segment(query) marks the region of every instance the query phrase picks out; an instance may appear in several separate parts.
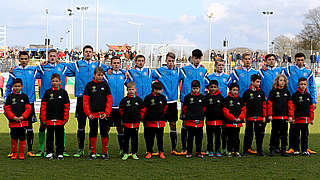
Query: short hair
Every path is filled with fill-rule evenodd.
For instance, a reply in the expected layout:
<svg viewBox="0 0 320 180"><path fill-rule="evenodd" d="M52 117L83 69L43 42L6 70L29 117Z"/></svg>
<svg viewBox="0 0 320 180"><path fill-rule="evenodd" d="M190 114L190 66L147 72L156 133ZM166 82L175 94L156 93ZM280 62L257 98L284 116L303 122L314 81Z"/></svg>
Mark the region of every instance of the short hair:
<svg viewBox="0 0 320 180"><path fill-rule="evenodd" d="M214 85L219 86L219 82L216 80L210 80L209 85L209 86Z"/></svg>
<svg viewBox="0 0 320 180"><path fill-rule="evenodd" d="M247 52L246 52L242 54L242 59L247 56L250 56L251 58L251 54Z"/></svg>
<svg viewBox="0 0 320 180"><path fill-rule="evenodd" d="M118 59L119 59L121 63L121 60L119 56L113 56L111 59L111 65L113 61L113 60Z"/></svg>
<svg viewBox="0 0 320 180"><path fill-rule="evenodd" d="M302 57L306 58L305 54L301 52L300 52L295 55L295 59L301 57Z"/></svg>
<svg viewBox="0 0 320 180"><path fill-rule="evenodd" d="M258 79L261 80L261 78L258 74L255 74L251 75L251 81L254 82Z"/></svg>
<svg viewBox="0 0 320 180"><path fill-rule="evenodd" d="M29 59L29 55L27 51L20 51L19 54L19 58L23 55L27 55Z"/></svg>
<svg viewBox="0 0 320 180"><path fill-rule="evenodd" d="M130 81L127 85L127 89L128 88L136 87L136 85L134 81Z"/></svg>
<svg viewBox="0 0 320 180"><path fill-rule="evenodd" d="M200 82L197 80L193 80L191 84L191 88L195 87L199 87L200 89Z"/></svg>
<svg viewBox="0 0 320 180"><path fill-rule="evenodd" d="M162 90L163 88L163 84L160 82L154 82L152 85L152 90Z"/></svg>
<svg viewBox="0 0 320 180"><path fill-rule="evenodd" d="M230 90L236 87L239 89L239 85L236 83L234 82L230 84L229 88Z"/></svg>
<svg viewBox="0 0 320 180"><path fill-rule="evenodd" d="M135 62L138 58L144 58L145 61L145 56L140 54L141 55L137 55L135 58Z"/></svg>
<svg viewBox="0 0 320 180"><path fill-rule="evenodd" d="M166 60L169 56L170 57L173 59L177 58L176 57L174 53L172 52L168 52L166 56Z"/></svg>
<svg viewBox="0 0 320 180"><path fill-rule="evenodd" d="M192 52L192 56L194 57L201 58L203 55L202 51L199 49L194 49Z"/></svg>
<svg viewBox="0 0 320 180"><path fill-rule="evenodd" d="M219 63L223 63L224 65L225 61L222 59L217 59L216 58L215 63L216 61L215 66L219 65L217 64Z"/></svg>
<svg viewBox="0 0 320 180"><path fill-rule="evenodd" d="M298 84L303 81L307 81L308 80L304 77L301 77L300 79L299 77Z"/></svg>
<svg viewBox="0 0 320 180"><path fill-rule="evenodd" d="M56 73L53 73L51 76L51 80L55 78L59 79L60 80L61 80L60 75Z"/></svg>
<svg viewBox="0 0 320 180"><path fill-rule="evenodd" d="M22 85L23 85L22 79L18 78L13 80L13 85L19 83Z"/></svg>
<svg viewBox="0 0 320 180"><path fill-rule="evenodd" d="M57 50L55 49L50 49L48 52L48 54L53 53L51 52L57 53Z"/></svg>
<svg viewBox="0 0 320 180"><path fill-rule="evenodd" d="M265 56L265 60L266 60L271 57L274 57L276 60L276 55L274 54L268 54Z"/></svg>
<svg viewBox="0 0 320 180"><path fill-rule="evenodd" d="M90 45L86 45L83 47L83 51L84 53L85 49L89 48L90 49L93 51L93 47Z"/></svg>
<svg viewBox="0 0 320 180"><path fill-rule="evenodd" d="M94 71L94 74L101 73L103 73L104 75L105 72L102 67L98 66L100 67L96 67Z"/></svg>

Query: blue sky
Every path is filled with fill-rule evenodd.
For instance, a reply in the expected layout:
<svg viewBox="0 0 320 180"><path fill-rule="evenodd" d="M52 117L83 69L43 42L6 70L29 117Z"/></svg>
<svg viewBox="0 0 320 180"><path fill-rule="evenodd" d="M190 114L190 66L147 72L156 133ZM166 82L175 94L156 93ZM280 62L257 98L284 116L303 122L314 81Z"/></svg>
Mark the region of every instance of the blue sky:
<svg viewBox="0 0 320 180"><path fill-rule="evenodd" d="M248 47L252 49L265 49L266 31L266 20L261 12L267 9L275 12L270 21L270 33L271 39L281 34L292 36L298 33L303 27L303 16L309 9L320 6L319 0L233 0L163 0L159 1L143 0L100 0L99 48L106 49L106 43L111 44L134 44L137 40L137 30L135 26L127 23L130 21L138 22L142 23L141 32L141 43L148 43L185 44L191 44L204 50L209 48L209 22L206 15L209 10L215 13L214 17L212 37L213 48L221 49L223 39L228 38L230 47ZM66 47L65 39L62 44L59 41L60 37L66 38L66 30L70 28L70 18L68 17L66 9L70 7L70 0L0 0L3 7L0 13L1 18L0 25L7 25L7 43L10 47L14 45L27 46L30 44L40 44L44 42L45 34L45 8L49 8L49 37L52 43L56 47ZM95 45L96 9L96 0L74 0L74 6L86 5L90 9L86 12L85 25L85 38L84 42ZM80 42L80 22L81 17L80 12L75 11L74 24L75 29L74 36L75 40L74 42L75 46L79 46Z"/></svg>

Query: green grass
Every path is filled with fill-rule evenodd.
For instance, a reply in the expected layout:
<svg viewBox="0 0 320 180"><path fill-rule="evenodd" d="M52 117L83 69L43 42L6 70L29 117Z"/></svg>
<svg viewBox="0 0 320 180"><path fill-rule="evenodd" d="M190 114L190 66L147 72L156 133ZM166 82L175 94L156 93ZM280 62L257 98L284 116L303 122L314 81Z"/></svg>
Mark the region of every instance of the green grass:
<svg viewBox="0 0 320 180"><path fill-rule="evenodd" d="M10 141L9 130L6 119L0 114L0 140L1 144L0 149L0 177L4 179L15 179L19 178L26 179L105 179L109 178L114 179L188 179L255 179L319 179L320 173L320 155L314 155L310 157L293 157L285 158L278 156L272 157L260 157L252 156L240 158L212 158L206 157L202 159L193 158L189 159L170 155L171 145L168 126L165 130L164 146L167 159L161 160L155 157L150 160L144 160L145 146L143 134L139 136L139 153L140 160L133 160L121 161L119 154L119 150L115 128L112 128L109 144L111 157L110 161L105 161L98 159L93 161L89 161L85 158L81 159L67 158L63 161L53 160L47 160L43 158L29 158L23 161L17 160L14 161L7 158L7 154L10 149ZM71 113L70 120L66 126L66 148L69 153L77 152L77 142L76 133L77 125L76 120ZM319 113L317 109L315 125L310 126L309 146L314 150L320 152L320 130L318 121ZM266 136L264 140L264 149L267 153L270 135L270 125L268 125L266 131ZM34 151L38 150L38 134L35 135ZM34 123L35 134L37 133L39 125ZM101 143L98 139L98 152L101 152ZM180 135L178 135L178 147L180 150ZM88 147L88 135L86 135L86 143L85 147ZM205 150L206 141L204 137L203 146L203 150ZM242 127L241 144L243 140L243 129ZM182 122L178 121L178 130ZM141 133L144 128L140 128Z"/></svg>

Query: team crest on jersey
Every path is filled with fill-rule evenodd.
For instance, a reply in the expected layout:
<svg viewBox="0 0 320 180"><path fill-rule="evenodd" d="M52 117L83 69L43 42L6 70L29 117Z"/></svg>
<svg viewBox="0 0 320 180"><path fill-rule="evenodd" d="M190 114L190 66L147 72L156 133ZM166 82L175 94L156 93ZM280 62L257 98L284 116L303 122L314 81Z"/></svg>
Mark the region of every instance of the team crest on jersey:
<svg viewBox="0 0 320 180"><path fill-rule="evenodd" d="M173 71L171 72L174 74L177 72Z"/></svg>
<svg viewBox="0 0 320 180"><path fill-rule="evenodd" d="M280 92L276 92L276 97L279 98L280 96Z"/></svg>
<svg viewBox="0 0 320 180"><path fill-rule="evenodd" d="M217 103L220 103L220 100L217 100Z"/></svg>
<svg viewBox="0 0 320 180"><path fill-rule="evenodd" d="M201 103L202 101L200 98L199 102Z"/></svg>
<svg viewBox="0 0 320 180"><path fill-rule="evenodd" d="M225 78L223 78L223 82L226 82L228 80Z"/></svg>
<svg viewBox="0 0 320 180"><path fill-rule="evenodd" d="M306 72L302 75L307 76L307 73Z"/></svg>
<svg viewBox="0 0 320 180"><path fill-rule="evenodd" d="M190 98L190 104L193 104L194 103L194 99L192 98Z"/></svg>
<svg viewBox="0 0 320 180"><path fill-rule="evenodd" d="M131 106L130 101L131 100L127 100L126 105L127 107Z"/></svg>
<svg viewBox="0 0 320 180"><path fill-rule="evenodd" d="M299 96L299 102L303 102L303 97L301 96Z"/></svg>
<svg viewBox="0 0 320 180"><path fill-rule="evenodd" d="M15 104L17 104L16 100L17 99L13 98L12 101L13 106Z"/></svg>
<svg viewBox="0 0 320 180"><path fill-rule="evenodd" d="M240 102L238 102L237 105L240 105Z"/></svg>
<svg viewBox="0 0 320 180"><path fill-rule="evenodd" d="M213 104L213 99L211 97L209 100L209 104Z"/></svg>
<svg viewBox="0 0 320 180"><path fill-rule="evenodd" d="M61 99L63 97L59 95L59 97L57 98Z"/></svg>
<svg viewBox="0 0 320 180"><path fill-rule="evenodd" d="M24 101L22 98L21 102L23 103Z"/></svg>
<svg viewBox="0 0 320 180"><path fill-rule="evenodd" d="M203 76L203 72L198 73L201 75L199 76Z"/></svg>
<svg viewBox="0 0 320 180"><path fill-rule="evenodd" d="M134 104L138 106L140 104L137 102Z"/></svg>
<svg viewBox="0 0 320 180"><path fill-rule="evenodd" d="M96 86L94 86L93 85L92 90L93 93L97 91L96 88Z"/></svg>
<svg viewBox="0 0 320 180"><path fill-rule="evenodd" d="M253 95L254 94L250 93L250 99L253 99Z"/></svg>
<svg viewBox="0 0 320 180"><path fill-rule="evenodd" d="M120 79L123 80L123 77L121 76L120 75Z"/></svg>
<svg viewBox="0 0 320 180"><path fill-rule="evenodd" d="M151 99L151 105L155 105L155 100L153 99Z"/></svg>
<svg viewBox="0 0 320 180"><path fill-rule="evenodd" d="M259 98L262 96L258 95L258 99Z"/></svg>
<svg viewBox="0 0 320 180"><path fill-rule="evenodd" d="M144 76L147 76L147 72L144 72Z"/></svg>
<svg viewBox="0 0 320 180"><path fill-rule="evenodd" d="M277 72L276 73L275 72L276 76L280 74Z"/></svg>
<svg viewBox="0 0 320 180"><path fill-rule="evenodd" d="M104 90L104 87L102 87L101 90Z"/></svg>
<svg viewBox="0 0 320 180"><path fill-rule="evenodd" d="M307 97L307 101L310 101L309 97L308 99Z"/></svg>
<svg viewBox="0 0 320 180"><path fill-rule="evenodd" d="M49 100L53 100L54 99L53 94L50 94L50 96Z"/></svg>
<svg viewBox="0 0 320 180"><path fill-rule="evenodd" d="M228 106L234 106L233 101L234 100L231 100L229 101L230 105Z"/></svg>
<svg viewBox="0 0 320 180"><path fill-rule="evenodd" d="M284 95L284 96L288 96L286 92Z"/></svg>
<svg viewBox="0 0 320 180"><path fill-rule="evenodd" d="M30 70L27 72L31 75L33 72Z"/></svg>
<svg viewBox="0 0 320 180"><path fill-rule="evenodd" d="M93 63L91 67L94 68L96 67Z"/></svg>
<svg viewBox="0 0 320 180"><path fill-rule="evenodd" d="M57 69L57 71L61 72L59 71L63 70L59 67Z"/></svg>
<svg viewBox="0 0 320 180"><path fill-rule="evenodd" d="M158 102L161 104L162 104L162 101Z"/></svg>

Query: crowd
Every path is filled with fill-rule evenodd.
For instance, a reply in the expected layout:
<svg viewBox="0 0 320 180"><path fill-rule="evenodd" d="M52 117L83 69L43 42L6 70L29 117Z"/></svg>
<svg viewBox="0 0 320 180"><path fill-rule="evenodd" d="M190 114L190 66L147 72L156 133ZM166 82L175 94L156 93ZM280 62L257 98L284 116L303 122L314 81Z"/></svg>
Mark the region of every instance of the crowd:
<svg viewBox="0 0 320 180"><path fill-rule="evenodd" d="M70 63L57 63L58 57L57 51L53 49L49 51L48 63L37 66L28 66L29 58L28 52L22 51L19 55L20 65L15 67L10 74L9 79L6 85L5 114L8 119L11 137L11 159L24 159L25 138L27 141L27 156L44 156L49 159L54 158L53 141L54 133L56 137L56 158L61 159L69 155L65 152L64 141L64 125L68 122L70 105L68 94L64 89L66 77L75 77L75 95L77 99L76 115L78 123L78 129L77 134L79 151L72 156L77 158L85 155L84 148L86 119L89 118L90 160L96 159L99 155L96 148L97 138L99 127L102 144L101 159L108 160L109 132L111 127L117 128L121 156L124 161L130 158L139 159L137 152L138 148L138 134L141 121L143 122L145 143L147 152L145 158L149 159L157 155L162 159L166 158L163 146L164 127L168 121L170 128L171 154L184 156L189 159L194 155L192 151L194 142L196 146L196 156L203 159L204 155L220 157L224 155L231 157L238 157L253 154L264 156L262 145L264 137L266 124L271 121L272 125L269 156L274 156L276 152L280 152L283 157L291 154L308 156L315 151L308 149L308 124L313 124L317 98L315 83L312 71L304 67L305 55L301 53L296 53L294 64L284 68L275 67L276 55L270 54L266 55L264 60L266 64L258 71L252 68L252 55L248 53L241 54L242 66L236 67L230 75L223 72L225 63L222 59L216 59L214 74L208 74L206 69L200 65L203 55L200 49L193 50L189 65L179 68L175 66L176 55L169 52L166 56L166 65L155 70L144 67L146 58L142 55L137 55L134 59L135 67L127 71L120 69L122 60L119 56L111 56L111 66L107 66L99 61L93 61L93 48L88 45L83 48L84 59ZM42 79L40 91L41 104L39 136L40 150L37 154L32 153L33 135L32 125L37 119L34 111L35 91L35 79ZM178 89L181 82L180 99L182 104L181 117L182 122L181 133L181 151L177 150ZM240 154L240 144L239 133L242 125L246 123L242 154ZM207 142L206 153L202 153L203 127L206 127ZM256 151L251 147L254 135L256 139ZM288 124L290 124L289 135L289 147L287 151L287 142ZM153 151L154 139L157 139L157 151ZM46 128L47 132L46 149L44 147ZM129 149L129 142L131 142L131 153ZM127 89L127 95L125 95L125 85ZM17 149L19 143L19 154Z"/></svg>

